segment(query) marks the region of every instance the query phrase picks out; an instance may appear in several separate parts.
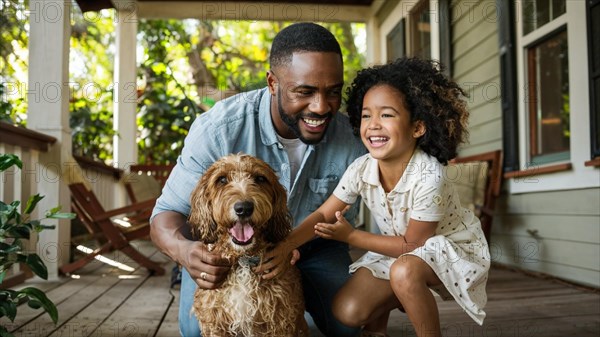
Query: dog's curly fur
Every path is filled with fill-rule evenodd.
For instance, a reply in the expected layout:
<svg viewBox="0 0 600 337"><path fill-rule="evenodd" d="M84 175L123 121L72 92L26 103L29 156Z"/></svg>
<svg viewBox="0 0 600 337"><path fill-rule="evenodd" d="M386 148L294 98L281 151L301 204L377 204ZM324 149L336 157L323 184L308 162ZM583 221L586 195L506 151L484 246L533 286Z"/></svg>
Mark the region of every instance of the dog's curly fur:
<svg viewBox="0 0 600 337"><path fill-rule="evenodd" d="M239 154L226 156L217 161L205 172L192 194L189 222L196 237L233 261L233 266L225 282L220 288L213 290L198 289L195 294L193 311L198 318L203 336L211 337L238 336L254 337L263 336L308 336L308 328L304 318L304 303L299 272L295 267L288 268L285 272L270 280L263 280L251 270L251 260L261 261L264 253L286 237L291 230L291 217L288 212L286 192L271 167L261 160L249 155Z"/></svg>

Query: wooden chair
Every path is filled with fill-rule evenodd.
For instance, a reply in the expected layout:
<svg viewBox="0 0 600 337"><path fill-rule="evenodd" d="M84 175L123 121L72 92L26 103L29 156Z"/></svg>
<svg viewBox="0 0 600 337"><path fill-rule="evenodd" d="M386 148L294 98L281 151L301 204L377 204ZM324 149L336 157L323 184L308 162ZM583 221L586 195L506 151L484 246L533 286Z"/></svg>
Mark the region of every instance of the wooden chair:
<svg viewBox="0 0 600 337"><path fill-rule="evenodd" d="M500 150L475 155L456 158L450 162L447 174L450 175L456 174L456 177L449 176L450 181L456 179L455 184L464 207L470 207L480 219L483 231L489 244L492 223L495 207L495 200L500 194L502 178L502 154ZM452 171L454 165L457 169Z"/></svg>
<svg viewBox="0 0 600 337"><path fill-rule="evenodd" d="M120 228L110 218L121 215L134 214L145 214L154 207L155 200L148 200L117 209L106 211L92 191L87 188L83 183L73 183L69 185L71 193L72 209L90 232L90 236L98 241L101 246L91 253L59 268L62 273L71 273L92 261L96 256L116 250L122 252L155 275L164 275L164 269L157 263L142 254L130 245L130 241L149 236L150 229L147 220L143 223L137 223L130 229Z"/></svg>
<svg viewBox="0 0 600 337"><path fill-rule="evenodd" d="M125 179L124 183L128 196L133 203L150 198L157 198L161 190L165 183L174 165L162 165L142 164L130 165L130 173Z"/></svg>

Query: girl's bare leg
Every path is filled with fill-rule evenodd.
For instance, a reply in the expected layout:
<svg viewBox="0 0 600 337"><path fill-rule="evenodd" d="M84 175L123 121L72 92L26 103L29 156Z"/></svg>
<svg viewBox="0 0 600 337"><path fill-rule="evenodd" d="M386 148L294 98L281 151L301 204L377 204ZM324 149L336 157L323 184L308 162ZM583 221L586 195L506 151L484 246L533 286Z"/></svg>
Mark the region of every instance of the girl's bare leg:
<svg viewBox="0 0 600 337"><path fill-rule="evenodd" d="M389 317L389 311L375 318L363 326L363 331L366 331L379 334L383 334L384 337L386 335Z"/></svg>
<svg viewBox="0 0 600 337"><path fill-rule="evenodd" d="M387 323L390 311L400 306L399 302L394 294L389 281L376 278L372 275L371 271L365 268L359 268L337 294L333 303L333 310L334 314L339 321L348 326L355 327L365 326L365 329L374 332L385 333L387 329Z"/></svg>
<svg viewBox="0 0 600 337"><path fill-rule="evenodd" d="M415 256L406 255L397 259L392 266L390 272L391 286L396 296L402 304L415 330L418 337L437 337L441 335L439 316L437 305L434 297L429 288L431 286L441 284L441 282L429 265L421 259Z"/></svg>

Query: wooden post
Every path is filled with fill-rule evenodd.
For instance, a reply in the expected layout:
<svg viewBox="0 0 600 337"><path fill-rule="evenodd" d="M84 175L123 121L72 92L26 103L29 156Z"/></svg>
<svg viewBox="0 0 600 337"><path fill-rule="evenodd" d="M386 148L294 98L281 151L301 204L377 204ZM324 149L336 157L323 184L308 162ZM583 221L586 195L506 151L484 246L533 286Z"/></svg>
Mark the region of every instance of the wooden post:
<svg viewBox="0 0 600 337"><path fill-rule="evenodd" d="M68 114L69 104L69 52L71 0L30 0L29 68L28 99L28 128L54 137L58 140L48 151L39 154L39 162L32 163L33 167L25 174L34 174L33 189L46 197L38 204L34 217L39 218L43 217L46 211L58 205L62 206L64 210L69 211L70 197L66 184L60 179L65 159L71 156L71 139ZM58 267L69 260L70 220L47 220L45 224L56 225L56 229L40 232L37 248L37 252L48 268L49 279L54 280L58 279Z"/></svg>
<svg viewBox="0 0 600 337"><path fill-rule="evenodd" d="M136 70L136 57L137 11L134 3L126 1L115 2L116 12L116 45L114 79L114 128L119 134L113 138L115 167L125 170L131 165L137 163L136 122L137 101ZM124 189L115 189L115 206L121 206L125 204L126 200Z"/></svg>

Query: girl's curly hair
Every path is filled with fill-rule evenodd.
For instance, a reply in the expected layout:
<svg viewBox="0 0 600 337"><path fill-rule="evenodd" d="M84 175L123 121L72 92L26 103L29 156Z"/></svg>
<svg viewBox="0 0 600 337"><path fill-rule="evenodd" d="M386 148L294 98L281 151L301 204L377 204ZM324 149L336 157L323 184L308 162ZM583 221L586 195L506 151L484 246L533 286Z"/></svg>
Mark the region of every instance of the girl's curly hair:
<svg viewBox="0 0 600 337"><path fill-rule="evenodd" d="M422 121L426 128L426 133L417 140L417 145L425 152L434 157L445 166L449 160L457 156L457 146L467 140L468 136L467 126L469 113L465 99L467 95L457 83L447 78L443 73L443 67L439 62L415 58L400 58L390 63L361 70L347 91L347 109L355 135L359 135L363 99L368 90L375 86L382 85L388 85L397 89L404 97L405 106L411 115L411 122Z"/></svg>

